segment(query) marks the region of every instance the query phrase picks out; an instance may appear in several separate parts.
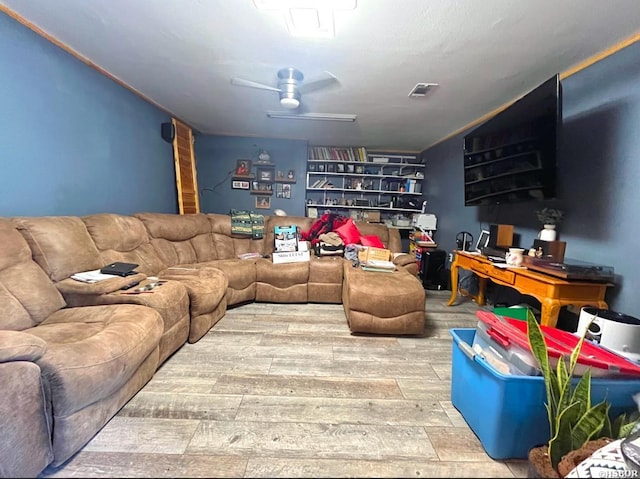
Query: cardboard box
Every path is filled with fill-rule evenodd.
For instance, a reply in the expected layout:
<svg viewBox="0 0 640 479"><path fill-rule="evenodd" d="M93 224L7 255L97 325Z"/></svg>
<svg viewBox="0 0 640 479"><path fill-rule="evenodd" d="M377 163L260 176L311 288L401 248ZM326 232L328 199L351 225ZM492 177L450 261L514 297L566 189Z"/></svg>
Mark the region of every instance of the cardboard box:
<svg viewBox="0 0 640 479"><path fill-rule="evenodd" d="M372 211L366 210L364 211L363 212L363 220L372 223L380 223L381 221L381 216L379 211Z"/></svg>
<svg viewBox="0 0 640 479"><path fill-rule="evenodd" d="M290 263L299 262L310 262L310 251L293 251L291 252L274 252L272 255L272 260L274 264Z"/></svg>
<svg viewBox="0 0 640 479"><path fill-rule="evenodd" d="M298 242L297 225L288 225L286 226L275 226L274 229L275 242L274 246L276 252L293 252L298 250Z"/></svg>
<svg viewBox="0 0 640 479"><path fill-rule="evenodd" d="M390 261L392 256L391 250L386 249L371 247L365 247L358 252L358 257L359 261L365 263L370 260Z"/></svg>

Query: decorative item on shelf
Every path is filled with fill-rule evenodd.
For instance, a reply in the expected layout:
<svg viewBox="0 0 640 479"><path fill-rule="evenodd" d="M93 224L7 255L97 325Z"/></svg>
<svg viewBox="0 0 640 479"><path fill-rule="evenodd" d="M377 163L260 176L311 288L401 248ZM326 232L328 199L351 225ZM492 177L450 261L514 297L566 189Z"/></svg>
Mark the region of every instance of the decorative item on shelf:
<svg viewBox="0 0 640 479"><path fill-rule="evenodd" d="M555 229L556 225L552 224L544 224L538 235L538 239L546 241L556 241L557 233Z"/></svg>
<svg viewBox="0 0 640 479"><path fill-rule="evenodd" d="M257 158L258 158L257 164L271 164L270 160L270 156L268 152L264 149L260 149L258 152Z"/></svg>
<svg viewBox="0 0 640 479"><path fill-rule="evenodd" d="M564 215L563 211L559 209L546 207L536 211L537 219L543 224L543 228L538 235L538 239L546 241L555 241L557 236L556 226L562 221Z"/></svg>

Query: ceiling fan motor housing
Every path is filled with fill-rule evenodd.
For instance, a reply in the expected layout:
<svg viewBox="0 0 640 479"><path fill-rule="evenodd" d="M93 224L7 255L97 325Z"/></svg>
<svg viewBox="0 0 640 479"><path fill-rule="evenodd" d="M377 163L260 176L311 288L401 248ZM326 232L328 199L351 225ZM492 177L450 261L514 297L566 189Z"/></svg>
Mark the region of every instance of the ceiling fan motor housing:
<svg viewBox="0 0 640 479"><path fill-rule="evenodd" d="M291 68L284 68L278 71L278 87L280 91L279 95L280 99L280 103L283 108L292 109L298 108L300 104L301 96L298 90L298 84L303 80L304 76L299 70L289 67Z"/></svg>

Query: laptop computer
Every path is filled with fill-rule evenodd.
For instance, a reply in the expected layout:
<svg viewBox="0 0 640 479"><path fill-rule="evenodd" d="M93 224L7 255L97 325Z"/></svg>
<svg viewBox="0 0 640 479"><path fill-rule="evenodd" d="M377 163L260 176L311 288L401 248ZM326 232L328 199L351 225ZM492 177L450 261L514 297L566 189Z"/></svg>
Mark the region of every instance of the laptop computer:
<svg viewBox="0 0 640 479"><path fill-rule="evenodd" d="M104 274L110 274L124 277L129 275L138 274L134 269L139 266L138 264L118 262L114 262L101 268L100 272Z"/></svg>

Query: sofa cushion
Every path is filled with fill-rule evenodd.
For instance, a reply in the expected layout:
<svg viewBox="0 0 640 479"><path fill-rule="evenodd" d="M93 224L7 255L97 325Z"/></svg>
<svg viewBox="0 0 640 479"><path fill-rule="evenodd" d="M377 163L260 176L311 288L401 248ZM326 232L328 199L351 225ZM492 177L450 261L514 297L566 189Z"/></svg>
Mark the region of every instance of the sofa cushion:
<svg viewBox="0 0 640 479"><path fill-rule="evenodd" d="M94 270L104 266L101 256L83 222L79 217L63 216L55 217L21 217L13 219L14 223L29 245L34 259L54 282L62 280L77 272Z"/></svg>
<svg viewBox="0 0 640 479"><path fill-rule="evenodd" d="M100 253L104 264L112 263L117 261L138 264L136 271L148 275L153 275L167 267L156 251L151 245L148 233L143 223L137 217L112 214L97 214L86 216L81 218Z"/></svg>
<svg viewBox="0 0 640 479"><path fill-rule="evenodd" d="M50 386L53 409L56 416L68 416L95 402L111 395L124 385L150 353L157 348L163 328L162 319L157 311L143 306L124 305L90 306L60 310L36 327L25 331L47 342L46 351L37 362Z"/></svg>
<svg viewBox="0 0 640 479"><path fill-rule="evenodd" d="M349 218L344 224L334 230L341 238L345 245L352 244L360 244L360 240L361 234L359 230L351 218Z"/></svg>
<svg viewBox="0 0 640 479"><path fill-rule="evenodd" d="M216 253L217 259L224 260L233 259L237 259L239 255L247 253L258 253L261 255L265 253L265 238L257 239L234 237L231 232L231 219L229 215L213 214L207 214L211 228L213 243ZM267 251L272 251L272 247Z"/></svg>
<svg viewBox="0 0 640 479"><path fill-rule="evenodd" d="M151 243L167 266L173 266L178 264L207 262L218 258L212 242L211 226L205 214L192 214L180 215L165 213L139 213L134 216L141 220L146 228L151 238Z"/></svg>
<svg viewBox="0 0 640 479"><path fill-rule="evenodd" d="M0 328L8 330L23 330L34 326L42 321L49 315L65 306L65 301L54 285L44 272L31 258L31 252L24 237L20 234L9 220L0 219L0 243L2 247L0 251L0 302L2 309L0 316Z"/></svg>
<svg viewBox="0 0 640 479"><path fill-rule="evenodd" d="M385 246L381 239L378 236L374 235L362 235L360 238L360 243L364 246L369 246L379 248L385 248Z"/></svg>

